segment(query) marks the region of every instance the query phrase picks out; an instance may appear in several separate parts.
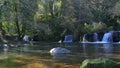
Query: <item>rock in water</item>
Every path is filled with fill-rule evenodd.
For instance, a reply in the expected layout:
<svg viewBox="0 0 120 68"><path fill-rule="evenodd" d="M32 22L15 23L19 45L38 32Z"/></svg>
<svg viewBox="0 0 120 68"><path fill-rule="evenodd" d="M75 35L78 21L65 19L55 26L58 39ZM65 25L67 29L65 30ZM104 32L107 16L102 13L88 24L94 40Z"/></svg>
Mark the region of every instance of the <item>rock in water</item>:
<svg viewBox="0 0 120 68"><path fill-rule="evenodd" d="M50 51L50 53L71 53L70 50L66 49L67 48L55 47L57 48L52 48Z"/></svg>
<svg viewBox="0 0 120 68"><path fill-rule="evenodd" d="M120 68L120 64L119 64L116 62L112 60L104 58L99 58L97 59L87 59L83 61L81 67L79 68Z"/></svg>

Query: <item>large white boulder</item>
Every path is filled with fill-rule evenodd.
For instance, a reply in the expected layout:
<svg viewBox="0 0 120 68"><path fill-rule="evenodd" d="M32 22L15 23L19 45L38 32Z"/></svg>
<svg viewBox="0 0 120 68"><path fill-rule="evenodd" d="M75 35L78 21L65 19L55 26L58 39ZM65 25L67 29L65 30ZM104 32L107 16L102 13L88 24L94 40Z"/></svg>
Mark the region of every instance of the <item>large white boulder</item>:
<svg viewBox="0 0 120 68"><path fill-rule="evenodd" d="M49 51L52 56L54 56L54 58L58 58L58 57L60 58L63 57L61 58L69 56L71 53L71 51L65 48L57 47L55 48L53 48Z"/></svg>
<svg viewBox="0 0 120 68"><path fill-rule="evenodd" d="M60 53L64 54L71 53L71 51L65 48L57 47L56 48L52 48L50 51L51 54L62 54Z"/></svg>

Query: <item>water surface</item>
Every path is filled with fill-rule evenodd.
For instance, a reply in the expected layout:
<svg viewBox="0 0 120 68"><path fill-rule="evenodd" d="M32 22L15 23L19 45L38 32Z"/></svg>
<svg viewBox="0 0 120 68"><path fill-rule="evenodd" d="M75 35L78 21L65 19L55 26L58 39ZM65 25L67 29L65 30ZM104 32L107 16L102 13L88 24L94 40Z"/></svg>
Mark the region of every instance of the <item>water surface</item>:
<svg viewBox="0 0 120 68"><path fill-rule="evenodd" d="M0 55L0 68L80 68L80 64L81 64L83 60L90 58L94 59L95 58L103 57L112 59L116 61L119 61L120 63L120 44L104 43L105 44L99 43L70 43L66 44L54 43L41 43L39 44L35 44L31 45L27 44L20 47L10 48L9 47L8 51L3 51L1 48ZM55 56L53 56L49 53L50 49L54 48L55 47L63 47L70 50L72 52L71 54L67 54Z"/></svg>

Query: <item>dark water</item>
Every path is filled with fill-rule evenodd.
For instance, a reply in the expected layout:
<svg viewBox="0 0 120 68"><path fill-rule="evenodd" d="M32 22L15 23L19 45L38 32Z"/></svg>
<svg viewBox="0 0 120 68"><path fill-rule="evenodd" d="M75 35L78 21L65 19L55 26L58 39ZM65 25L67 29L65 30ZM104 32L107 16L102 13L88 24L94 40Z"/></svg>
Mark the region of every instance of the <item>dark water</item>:
<svg viewBox="0 0 120 68"><path fill-rule="evenodd" d="M93 43L88 43L84 44L78 43L61 44L55 43L43 43L39 44L34 44L32 45L26 44L20 47L10 48L9 47L8 51L2 51L2 49L1 48L0 57L0 66L1 66L0 68L80 68L80 64L81 64L83 60L90 58L95 59L93 58L98 58L103 57L112 59L116 61L119 61L120 63L120 44L114 44L110 43L110 44L105 43L105 44L100 43L99 45L99 43L95 44L96 43L91 44ZM49 53L50 49L54 48L55 47L63 47L70 50L72 52L71 54L67 54L55 56L53 56Z"/></svg>

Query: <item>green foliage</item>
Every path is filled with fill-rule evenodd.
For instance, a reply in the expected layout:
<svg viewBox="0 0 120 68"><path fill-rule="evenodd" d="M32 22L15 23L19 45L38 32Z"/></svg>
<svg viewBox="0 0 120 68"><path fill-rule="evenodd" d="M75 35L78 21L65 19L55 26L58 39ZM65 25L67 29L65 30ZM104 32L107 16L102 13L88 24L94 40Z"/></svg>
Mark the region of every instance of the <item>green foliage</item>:
<svg viewBox="0 0 120 68"><path fill-rule="evenodd" d="M114 61L109 59L103 58L99 58L97 59L88 59L84 60L81 66L81 68L117 68L118 66L117 62Z"/></svg>
<svg viewBox="0 0 120 68"><path fill-rule="evenodd" d="M81 37L84 33L100 31L117 30L119 29L119 25L118 20L120 19L115 17L118 16L119 18L119 9L116 9L116 4L118 8L119 6L120 1L118 0L90 0L92 1L86 0L0 0L0 23L2 20L2 24L1 22L0 25L2 28L0 28L0 30L4 31L5 31L6 34L17 34L18 36L18 38L22 38L25 34L32 36L34 35L34 32L38 32L39 36L43 39L52 40L50 39L56 40L60 40L61 38L61 36L66 30L67 34L73 34L76 40L81 34ZM94 21L97 22L93 24L89 22L92 21ZM115 9L117 10L114 10ZM2 29L3 27L3 30Z"/></svg>
<svg viewBox="0 0 120 68"><path fill-rule="evenodd" d="M87 33L92 32L103 31L107 31L112 30L112 27L106 27L108 26L104 23L100 22L91 24L87 23L83 24L85 25L84 29L85 33L89 32Z"/></svg>
<svg viewBox="0 0 120 68"><path fill-rule="evenodd" d="M5 30L6 34L10 35L14 35L16 33L15 29L14 22L10 21L12 22L3 21L5 22L2 22L2 29Z"/></svg>

